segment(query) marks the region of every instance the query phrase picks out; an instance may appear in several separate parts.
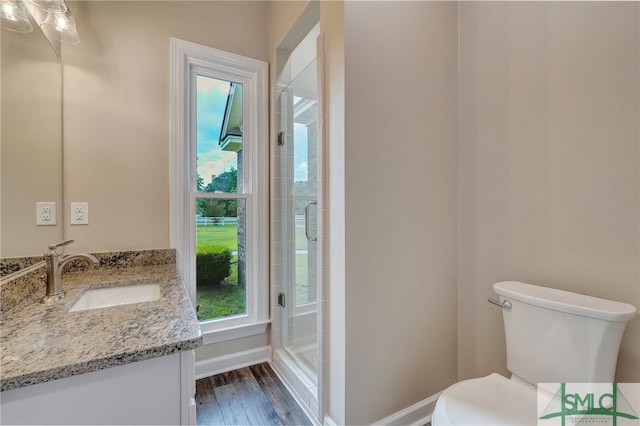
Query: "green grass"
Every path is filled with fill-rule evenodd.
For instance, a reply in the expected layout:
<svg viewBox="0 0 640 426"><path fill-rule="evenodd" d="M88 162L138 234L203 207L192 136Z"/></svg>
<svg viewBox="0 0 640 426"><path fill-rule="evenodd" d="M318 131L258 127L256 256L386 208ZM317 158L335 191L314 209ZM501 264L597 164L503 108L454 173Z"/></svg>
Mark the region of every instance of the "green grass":
<svg viewBox="0 0 640 426"><path fill-rule="evenodd" d="M197 316L200 321L219 318L243 314L246 312L246 289L242 286L238 285L238 275L237 256L232 257L231 274L221 285L213 286L202 286L197 288L197 303L198 307Z"/></svg>
<svg viewBox="0 0 640 426"><path fill-rule="evenodd" d="M217 245L227 247L232 250L237 250L237 224L229 224L231 225L217 226L198 226L196 231L197 245Z"/></svg>
<svg viewBox="0 0 640 426"><path fill-rule="evenodd" d="M197 315L199 320L204 320L220 318L242 314L246 311L245 303L246 297L246 291L244 287L225 284L215 289L198 289L197 302L200 307Z"/></svg>
<svg viewBox="0 0 640 426"><path fill-rule="evenodd" d="M231 273L222 284L213 286L202 286L197 288L197 300L198 310L197 315L199 320L209 320L242 314L246 313L246 289L238 284L238 258L236 254L232 258ZM237 250L237 224L220 226L198 226L196 231L197 247L213 244L226 247L233 251Z"/></svg>

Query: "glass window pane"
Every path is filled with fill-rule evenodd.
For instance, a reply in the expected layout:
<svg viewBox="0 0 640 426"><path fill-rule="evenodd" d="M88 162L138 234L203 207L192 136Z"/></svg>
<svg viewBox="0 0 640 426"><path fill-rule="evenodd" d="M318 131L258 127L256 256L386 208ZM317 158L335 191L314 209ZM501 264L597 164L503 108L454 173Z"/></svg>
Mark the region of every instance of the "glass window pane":
<svg viewBox="0 0 640 426"><path fill-rule="evenodd" d="M246 204L244 199L235 199L227 200L204 198L197 198L196 203L197 208L196 221L196 254L197 314L200 321L215 319L246 314Z"/></svg>
<svg viewBox="0 0 640 426"><path fill-rule="evenodd" d="M242 171L242 128L243 120L242 103L243 93L241 84L198 75L196 81L197 112L196 117L197 151L197 192L212 192L237 193L242 181L237 170Z"/></svg>
<svg viewBox="0 0 640 426"><path fill-rule="evenodd" d="M293 195L303 195L314 196L317 192L317 175L316 171L317 163L317 121L313 121L304 123L295 122L293 129L293 163L294 184L293 189ZM315 104L312 109L315 110Z"/></svg>

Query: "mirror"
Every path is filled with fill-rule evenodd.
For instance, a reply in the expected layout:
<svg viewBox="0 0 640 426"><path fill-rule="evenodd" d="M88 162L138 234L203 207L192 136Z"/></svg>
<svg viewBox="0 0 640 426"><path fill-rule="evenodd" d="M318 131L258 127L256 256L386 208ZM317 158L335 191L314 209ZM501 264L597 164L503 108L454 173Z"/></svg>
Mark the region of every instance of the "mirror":
<svg viewBox="0 0 640 426"><path fill-rule="evenodd" d="M32 21L34 29L31 33L19 33L1 29L0 77L1 91L0 117L0 258L14 257L41 256L46 252L47 244L63 240L62 157L62 67L60 59L40 30L36 23ZM55 202L56 225L36 226L36 202Z"/></svg>

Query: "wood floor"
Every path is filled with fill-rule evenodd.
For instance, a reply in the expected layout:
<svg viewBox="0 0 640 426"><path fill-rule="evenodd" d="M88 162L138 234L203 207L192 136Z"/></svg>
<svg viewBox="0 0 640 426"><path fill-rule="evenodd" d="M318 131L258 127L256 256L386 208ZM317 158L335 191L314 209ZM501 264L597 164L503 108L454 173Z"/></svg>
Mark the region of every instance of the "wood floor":
<svg viewBox="0 0 640 426"><path fill-rule="evenodd" d="M276 375L268 363L261 364L202 379L196 380L196 412L198 425L308 425L312 424Z"/></svg>

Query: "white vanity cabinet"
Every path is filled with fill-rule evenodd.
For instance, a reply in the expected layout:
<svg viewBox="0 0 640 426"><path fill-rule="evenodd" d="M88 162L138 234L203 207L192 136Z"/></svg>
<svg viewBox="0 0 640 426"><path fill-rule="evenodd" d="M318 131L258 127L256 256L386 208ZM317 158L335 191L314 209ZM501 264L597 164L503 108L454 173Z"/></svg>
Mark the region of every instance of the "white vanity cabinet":
<svg viewBox="0 0 640 426"><path fill-rule="evenodd" d="M112 425L123 424L131 425L140 424L162 425L195 424L195 403L194 350L189 350L65 378L6 391L0 393L0 424L108 424Z"/></svg>
<svg viewBox="0 0 640 426"><path fill-rule="evenodd" d="M64 278L66 297L61 303L43 304L32 296L0 316L0 424L125 424L129 425L142 424L195 424L195 348L202 344L202 336L195 312L173 263L151 266L101 269L67 274ZM89 291L131 286L140 284L156 284L160 294L156 300L126 303L77 311L71 309Z"/></svg>

